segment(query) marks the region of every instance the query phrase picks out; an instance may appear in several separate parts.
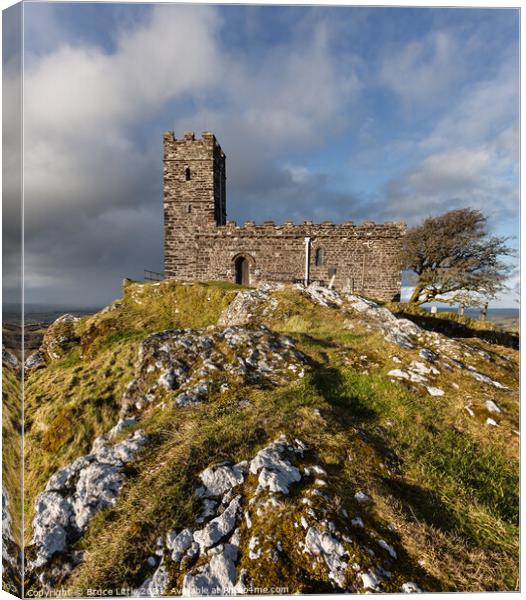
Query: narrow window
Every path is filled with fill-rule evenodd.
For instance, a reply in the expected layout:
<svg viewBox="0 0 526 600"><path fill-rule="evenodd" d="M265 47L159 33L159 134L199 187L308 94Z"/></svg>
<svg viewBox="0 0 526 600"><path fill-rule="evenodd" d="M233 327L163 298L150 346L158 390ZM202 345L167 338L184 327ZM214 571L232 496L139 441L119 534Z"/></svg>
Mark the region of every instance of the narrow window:
<svg viewBox="0 0 526 600"><path fill-rule="evenodd" d="M187 212L190 213L192 212L192 206L189 204L187 207Z"/></svg>
<svg viewBox="0 0 526 600"><path fill-rule="evenodd" d="M315 265L317 266L321 266L323 263L323 251L321 248L317 248L315 254Z"/></svg>
<svg viewBox="0 0 526 600"><path fill-rule="evenodd" d="M185 177L186 181L192 180L191 179L191 172L189 167L186 167L185 170Z"/></svg>

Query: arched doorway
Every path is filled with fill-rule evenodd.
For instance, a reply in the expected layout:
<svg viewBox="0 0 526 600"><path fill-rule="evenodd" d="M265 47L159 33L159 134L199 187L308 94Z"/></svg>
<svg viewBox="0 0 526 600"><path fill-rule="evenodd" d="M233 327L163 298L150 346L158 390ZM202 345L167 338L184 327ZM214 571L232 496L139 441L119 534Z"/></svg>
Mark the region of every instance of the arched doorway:
<svg viewBox="0 0 526 600"><path fill-rule="evenodd" d="M235 282L242 285L249 286L250 282L250 266L248 258L245 256L241 255L236 258L234 262L235 268Z"/></svg>

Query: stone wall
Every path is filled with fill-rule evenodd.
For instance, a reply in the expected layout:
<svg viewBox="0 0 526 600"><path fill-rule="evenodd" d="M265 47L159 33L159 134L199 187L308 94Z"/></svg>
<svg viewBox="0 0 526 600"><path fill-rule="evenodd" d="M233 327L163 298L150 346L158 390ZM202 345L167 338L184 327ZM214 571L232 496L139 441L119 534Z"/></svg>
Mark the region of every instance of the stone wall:
<svg viewBox="0 0 526 600"><path fill-rule="evenodd" d="M333 282L335 288L350 290L374 298L388 300L396 297L400 292L400 243L405 231L405 225L401 223L366 223L359 225L351 223L336 224L328 222L317 224L306 222L301 225L247 222L242 226L226 221L225 182L225 156L213 134L205 133L199 140L190 132L178 141L171 132L164 135L164 207L165 229L165 276L189 280L219 280L236 281L235 259L241 255L248 261L250 283L303 281L305 274L305 237L311 238L309 268L310 281ZM316 260L318 248L322 252L320 260Z"/></svg>
<svg viewBox="0 0 526 600"><path fill-rule="evenodd" d="M387 300L396 297L400 292L400 267L399 256L400 242L405 230L404 225L399 223L354 225L350 224L321 224L285 225L277 226L273 224L237 226L229 222L226 226L198 232L196 236L198 244L195 278L201 280L235 280L234 259L241 254L248 258L250 267L250 284L255 285L262 282L278 282L303 281L305 274L305 237L311 237L309 268L310 281L321 281L328 284L334 275L333 287L357 292L370 297ZM321 265L316 265L316 249L322 250Z"/></svg>

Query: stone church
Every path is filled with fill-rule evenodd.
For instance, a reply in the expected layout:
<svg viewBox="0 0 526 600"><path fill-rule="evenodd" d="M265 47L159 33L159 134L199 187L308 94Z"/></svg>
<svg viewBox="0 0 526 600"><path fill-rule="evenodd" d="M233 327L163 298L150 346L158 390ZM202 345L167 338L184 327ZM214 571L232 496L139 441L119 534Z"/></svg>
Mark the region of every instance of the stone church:
<svg viewBox="0 0 526 600"><path fill-rule="evenodd" d="M241 226L234 221L226 221L226 184L225 155L214 135L208 132L203 133L201 139L196 139L195 133L185 133L182 139L176 139L173 132L165 132L164 137L163 168L164 190L164 271L166 277L184 280L224 280L252 286L265 282L316 282L376 299L387 300L400 298L400 265L399 252L406 225L391 221L380 225L369 221L359 225L350 222L336 224L331 222L294 224L290 221L280 226L269 220L260 225L248 220Z"/></svg>

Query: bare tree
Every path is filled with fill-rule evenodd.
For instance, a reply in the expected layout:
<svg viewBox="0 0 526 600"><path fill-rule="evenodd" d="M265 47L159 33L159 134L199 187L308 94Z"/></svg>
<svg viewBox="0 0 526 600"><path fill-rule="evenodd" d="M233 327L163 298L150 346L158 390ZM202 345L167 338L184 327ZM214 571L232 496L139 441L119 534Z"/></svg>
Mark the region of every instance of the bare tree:
<svg viewBox="0 0 526 600"><path fill-rule="evenodd" d="M513 255L514 251L506 245L507 237L489 237L486 229L487 219L480 211L468 208L451 211L436 217L429 217L420 225L409 229L404 239L403 250L403 266L415 274L415 287L409 302L419 304L425 303L438 297L442 298L453 292L475 292L489 299L505 288L505 281L513 268L500 260L502 256Z"/></svg>

